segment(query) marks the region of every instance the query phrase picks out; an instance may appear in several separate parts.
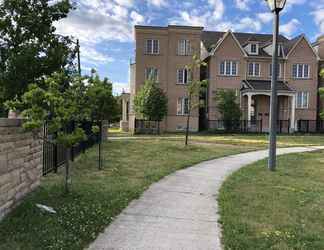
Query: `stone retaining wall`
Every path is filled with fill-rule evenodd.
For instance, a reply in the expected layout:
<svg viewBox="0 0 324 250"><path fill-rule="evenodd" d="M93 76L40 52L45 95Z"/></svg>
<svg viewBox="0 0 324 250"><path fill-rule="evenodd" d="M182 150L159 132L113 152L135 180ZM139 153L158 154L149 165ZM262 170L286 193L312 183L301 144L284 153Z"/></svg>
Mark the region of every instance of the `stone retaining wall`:
<svg viewBox="0 0 324 250"><path fill-rule="evenodd" d="M34 138L32 133L23 131L21 125L23 120L15 119L0 119L0 220L18 204L24 196L35 189L40 184L40 180L42 173L42 145L41 140Z"/></svg>

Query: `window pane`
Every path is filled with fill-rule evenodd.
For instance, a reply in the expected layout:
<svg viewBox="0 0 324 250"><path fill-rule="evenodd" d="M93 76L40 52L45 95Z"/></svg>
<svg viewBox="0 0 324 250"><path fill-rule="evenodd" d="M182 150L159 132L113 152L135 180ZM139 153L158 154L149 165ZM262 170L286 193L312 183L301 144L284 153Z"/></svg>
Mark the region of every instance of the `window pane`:
<svg viewBox="0 0 324 250"><path fill-rule="evenodd" d="M308 78L309 76L309 65L305 64L304 67L304 78Z"/></svg>
<svg viewBox="0 0 324 250"><path fill-rule="evenodd" d="M182 114L182 98L178 98L177 105L177 114L180 115Z"/></svg>
<svg viewBox="0 0 324 250"><path fill-rule="evenodd" d="M308 93L307 92L303 92L303 108L307 108L308 106Z"/></svg>
<svg viewBox="0 0 324 250"><path fill-rule="evenodd" d="M253 63L249 63L248 70L248 74L251 76L255 75L254 74L254 64Z"/></svg>
<svg viewBox="0 0 324 250"><path fill-rule="evenodd" d="M178 50L178 54L181 55L185 55L185 51L186 47L185 49L186 45L186 41L184 40L179 40Z"/></svg>
<svg viewBox="0 0 324 250"><path fill-rule="evenodd" d="M293 77L296 78L297 78L297 64L294 64L293 67Z"/></svg>
<svg viewBox="0 0 324 250"><path fill-rule="evenodd" d="M256 53L257 52L257 48L256 44L251 44L251 51L252 53Z"/></svg>
<svg viewBox="0 0 324 250"><path fill-rule="evenodd" d="M260 64L256 63L255 66L255 76L259 76L260 74Z"/></svg>
<svg viewBox="0 0 324 250"><path fill-rule="evenodd" d="M303 65L299 64L298 67L298 78L302 78L303 76Z"/></svg>
<svg viewBox="0 0 324 250"><path fill-rule="evenodd" d="M188 98L184 98L183 101L184 99L184 112L182 113L187 114L189 113L189 102Z"/></svg>
<svg viewBox="0 0 324 250"><path fill-rule="evenodd" d="M179 69L177 73L178 73L178 74L177 78L178 76L177 80L178 78L177 82L179 83L183 83L183 70L181 69Z"/></svg>
<svg viewBox="0 0 324 250"><path fill-rule="evenodd" d="M231 62L230 61L226 61L226 75L230 75L231 73Z"/></svg>
<svg viewBox="0 0 324 250"><path fill-rule="evenodd" d="M221 62L220 67L220 74L223 75L225 74L225 62Z"/></svg>
<svg viewBox="0 0 324 250"><path fill-rule="evenodd" d="M159 52L159 40L153 40L153 52L154 54L158 54Z"/></svg>
<svg viewBox="0 0 324 250"><path fill-rule="evenodd" d="M186 49L185 53L186 55L190 55L191 53L191 44L190 40L185 40L186 45Z"/></svg>
<svg viewBox="0 0 324 250"><path fill-rule="evenodd" d="M152 44L152 40L147 40L146 47L146 53L151 54L152 53L152 49L153 45Z"/></svg>
<svg viewBox="0 0 324 250"><path fill-rule="evenodd" d="M302 106L302 92L298 92L297 95L297 108L301 108Z"/></svg>
<svg viewBox="0 0 324 250"><path fill-rule="evenodd" d="M232 62L232 75L237 75L237 63L236 62Z"/></svg>

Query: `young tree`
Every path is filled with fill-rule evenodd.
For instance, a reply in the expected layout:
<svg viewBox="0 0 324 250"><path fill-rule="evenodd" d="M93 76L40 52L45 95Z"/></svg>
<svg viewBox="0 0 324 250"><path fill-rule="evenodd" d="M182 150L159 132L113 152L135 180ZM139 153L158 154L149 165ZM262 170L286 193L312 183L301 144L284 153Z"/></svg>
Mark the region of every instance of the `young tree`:
<svg viewBox="0 0 324 250"><path fill-rule="evenodd" d="M0 4L0 83L2 94L1 98L0 109L3 109L2 105L4 101L13 99L18 95L18 99L27 89L30 83L34 83L41 86L45 84L44 81L46 76L63 69L70 71L74 71L73 61L75 57L75 50L71 45L71 40L67 37L57 35L53 23L65 17L73 7L69 0L60 0L56 1L42 0L3 0Z"/></svg>
<svg viewBox="0 0 324 250"><path fill-rule="evenodd" d="M73 146L87 139L84 131L81 127L81 122L90 119L90 110L87 105L86 98L86 87L83 80L78 77L71 77L67 76L63 73L55 73L46 78L42 87L36 84L29 85L28 91L23 94L20 101L18 100L7 102L7 107L13 110L18 110L22 111L21 114L25 121L23 125L25 129L33 131L42 128L44 121L48 121L48 130L49 134L57 134L56 138L51 140L52 143L63 145L66 150L66 163L65 188L67 193L69 191L70 175L69 171L70 151ZM68 78L69 82L69 89L62 88L62 83L66 82ZM72 121L74 122L74 126L70 127ZM47 138L41 138L44 140L50 140Z"/></svg>
<svg viewBox="0 0 324 250"><path fill-rule="evenodd" d="M319 88L319 92L320 98L323 102L324 100L324 87L320 87L322 88ZM324 79L324 67L322 70L321 68L320 74L320 78ZM320 118L323 119L324 119L324 110L322 110L320 114Z"/></svg>
<svg viewBox="0 0 324 250"><path fill-rule="evenodd" d="M102 134L101 127L103 120L110 120L115 117L118 112L118 106L116 98L112 95L112 83L106 78L102 81L97 73L96 75L94 70L92 76L88 80L89 83L87 91L87 102L88 100L92 121L97 121L100 125L100 127L94 127L93 132L98 132L100 137L98 146L99 148L99 171L102 167L101 150L101 138Z"/></svg>
<svg viewBox="0 0 324 250"><path fill-rule="evenodd" d="M188 82L185 86L186 96L188 99L188 108L186 125L185 142L186 147L188 144L189 130L190 122L190 118L192 114L192 112L200 106L200 95L201 91L205 89L208 85L208 81L206 80L195 79L195 75L200 75L200 69L202 66L206 66L206 63L201 60L195 54L192 59L193 59L191 64L187 65L186 68L188 70L190 77L188 78Z"/></svg>
<svg viewBox="0 0 324 250"><path fill-rule="evenodd" d="M217 103L217 106L222 118L224 122L225 130L230 131L235 128L240 120L241 116L241 111L240 106L237 100L237 97L235 91L231 90L219 90L216 94L215 98L214 98Z"/></svg>
<svg viewBox="0 0 324 250"><path fill-rule="evenodd" d="M134 99L134 107L136 114L147 120L156 121L160 123L167 114L168 108L167 109L168 100L165 94L161 88L159 88L157 83L151 78L150 80L146 80L143 86L136 95Z"/></svg>

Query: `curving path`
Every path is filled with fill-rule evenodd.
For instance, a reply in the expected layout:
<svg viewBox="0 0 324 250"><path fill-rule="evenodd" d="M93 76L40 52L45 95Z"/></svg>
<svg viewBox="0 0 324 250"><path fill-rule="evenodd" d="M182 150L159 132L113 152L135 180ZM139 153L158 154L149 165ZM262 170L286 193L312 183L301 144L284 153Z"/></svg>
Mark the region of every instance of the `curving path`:
<svg viewBox="0 0 324 250"><path fill-rule="evenodd" d="M90 246L89 249L94 250L198 250L215 250L222 249L220 239L221 230L217 222L219 218L216 200L220 186L226 177L233 172L246 165L267 157L267 151L256 151L217 159L201 163L189 168L175 172L154 184L137 200L133 201L115 220ZM324 147L298 147L290 148L278 149L278 154L283 154L314 151L320 149L324 149Z"/></svg>

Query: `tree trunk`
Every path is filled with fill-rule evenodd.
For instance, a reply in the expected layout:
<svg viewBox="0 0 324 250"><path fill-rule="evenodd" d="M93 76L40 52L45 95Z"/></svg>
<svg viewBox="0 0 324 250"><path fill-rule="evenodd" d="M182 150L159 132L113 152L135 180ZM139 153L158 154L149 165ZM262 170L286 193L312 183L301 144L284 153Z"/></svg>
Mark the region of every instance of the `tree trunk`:
<svg viewBox="0 0 324 250"><path fill-rule="evenodd" d="M70 176L70 153L71 149L70 148L66 148L65 151L66 155L65 172L65 192L68 193L69 193L70 189L69 191L69 186L71 181Z"/></svg>
<svg viewBox="0 0 324 250"><path fill-rule="evenodd" d="M186 134L185 143L186 147L188 144L189 131L190 119L190 109L187 116Z"/></svg>

